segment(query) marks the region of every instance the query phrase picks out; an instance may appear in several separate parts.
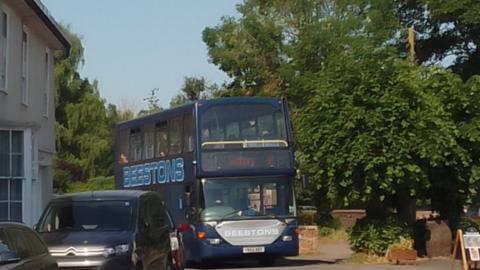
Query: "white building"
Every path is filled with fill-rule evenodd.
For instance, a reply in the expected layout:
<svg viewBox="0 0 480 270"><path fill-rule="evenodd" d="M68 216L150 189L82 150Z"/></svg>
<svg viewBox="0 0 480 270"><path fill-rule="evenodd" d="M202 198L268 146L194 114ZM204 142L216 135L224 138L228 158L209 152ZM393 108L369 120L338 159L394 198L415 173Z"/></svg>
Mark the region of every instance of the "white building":
<svg viewBox="0 0 480 270"><path fill-rule="evenodd" d="M0 0L0 220L12 220L21 221L30 225L35 223L51 197L53 172L52 161L55 153L54 110L54 64L53 51L62 49L68 53L71 45L47 10L39 0Z"/></svg>

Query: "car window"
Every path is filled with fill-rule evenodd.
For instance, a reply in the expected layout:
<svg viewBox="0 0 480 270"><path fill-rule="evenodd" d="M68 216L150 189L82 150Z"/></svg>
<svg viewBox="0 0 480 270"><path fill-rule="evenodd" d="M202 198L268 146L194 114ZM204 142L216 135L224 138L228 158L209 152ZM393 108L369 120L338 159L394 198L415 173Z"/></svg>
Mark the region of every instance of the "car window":
<svg viewBox="0 0 480 270"><path fill-rule="evenodd" d="M7 241L9 245L17 255L17 256L23 260L35 256L32 251L32 249L28 246L30 245L29 240L27 236L23 231L23 230L16 228L6 228L4 231Z"/></svg>
<svg viewBox="0 0 480 270"><path fill-rule="evenodd" d="M17 257L16 253L13 247L12 248L12 243L9 242L3 229L1 229L0 232L0 259L3 260L7 260L11 258Z"/></svg>
<svg viewBox="0 0 480 270"><path fill-rule="evenodd" d="M27 230L23 230L28 241L30 249L30 251L33 256L37 256L42 255L48 253L48 249L46 246L39 237L33 231Z"/></svg>

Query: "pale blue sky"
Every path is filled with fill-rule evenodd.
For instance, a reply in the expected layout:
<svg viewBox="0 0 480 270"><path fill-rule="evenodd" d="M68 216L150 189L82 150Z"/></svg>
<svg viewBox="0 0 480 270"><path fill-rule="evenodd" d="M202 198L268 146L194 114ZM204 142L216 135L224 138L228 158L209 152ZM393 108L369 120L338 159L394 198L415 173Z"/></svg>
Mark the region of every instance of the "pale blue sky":
<svg viewBox="0 0 480 270"><path fill-rule="evenodd" d="M99 80L100 95L111 103L117 104L121 107L128 106L138 110L145 105L144 98L148 96L151 89L158 87L162 106L168 106L170 99L180 91L184 76L203 76L210 82L221 83L229 78L215 66L209 63L206 47L201 38L201 32L205 27L218 25L222 16L237 15L236 6L242 0L140 0L136 1L118 0L41 0L58 22L70 25L73 31L82 37L82 42L85 48L85 64L81 70L82 76Z"/></svg>

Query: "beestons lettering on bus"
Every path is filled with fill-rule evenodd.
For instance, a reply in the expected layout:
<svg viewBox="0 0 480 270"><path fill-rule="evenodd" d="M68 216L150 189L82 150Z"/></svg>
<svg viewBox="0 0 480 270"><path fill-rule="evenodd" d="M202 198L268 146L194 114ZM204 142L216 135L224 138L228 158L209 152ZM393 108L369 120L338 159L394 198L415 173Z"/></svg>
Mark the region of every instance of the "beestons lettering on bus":
<svg viewBox="0 0 480 270"><path fill-rule="evenodd" d="M145 186L155 184L163 184L173 182L183 182L185 173L184 172L184 161L182 157L174 159L135 165L123 168L124 187Z"/></svg>

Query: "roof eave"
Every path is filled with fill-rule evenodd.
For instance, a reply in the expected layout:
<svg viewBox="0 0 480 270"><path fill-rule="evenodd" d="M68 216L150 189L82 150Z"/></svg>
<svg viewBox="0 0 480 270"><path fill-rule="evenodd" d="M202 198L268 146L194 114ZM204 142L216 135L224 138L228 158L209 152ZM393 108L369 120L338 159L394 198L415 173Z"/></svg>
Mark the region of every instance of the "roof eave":
<svg viewBox="0 0 480 270"><path fill-rule="evenodd" d="M63 45L65 53L68 57L70 53L71 45L69 41L61 29L57 24L53 18L48 12L41 2L37 0L24 0L27 5L31 8L44 23L53 34L59 42Z"/></svg>

